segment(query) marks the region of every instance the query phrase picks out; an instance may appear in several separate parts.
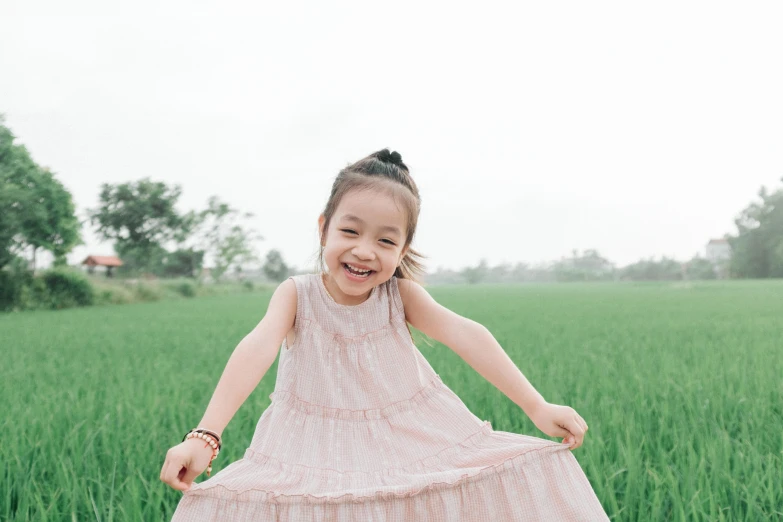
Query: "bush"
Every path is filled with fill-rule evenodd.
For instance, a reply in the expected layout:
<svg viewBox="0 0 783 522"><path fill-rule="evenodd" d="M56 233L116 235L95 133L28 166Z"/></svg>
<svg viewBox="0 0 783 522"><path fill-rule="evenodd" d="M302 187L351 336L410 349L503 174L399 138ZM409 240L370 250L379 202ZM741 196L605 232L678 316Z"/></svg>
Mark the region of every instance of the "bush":
<svg viewBox="0 0 783 522"><path fill-rule="evenodd" d="M77 306L88 306L93 304L95 300L93 288L88 279L82 273L60 268L56 268L43 273L40 277L46 288L46 296L35 296L41 298L45 308L59 309Z"/></svg>
<svg viewBox="0 0 783 522"><path fill-rule="evenodd" d="M22 281L9 270L0 270L0 310L11 310L18 302L24 285Z"/></svg>
<svg viewBox="0 0 783 522"><path fill-rule="evenodd" d="M184 281L176 285L175 289L183 296L188 298L196 296L196 287L192 282Z"/></svg>
<svg viewBox="0 0 783 522"><path fill-rule="evenodd" d="M253 281L249 280L247 280L242 283L242 284L245 289L249 291L251 291L254 289L254 285Z"/></svg>
<svg viewBox="0 0 783 522"><path fill-rule="evenodd" d="M151 283L142 282L140 281L133 288L137 299L141 301L159 301L162 297L162 292L159 286Z"/></svg>
<svg viewBox="0 0 783 522"><path fill-rule="evenodd" d="M26 310L47 309L51 308L49 292L46 285L41 277L32 277L30 273L17 298L16 304L16 308L20 310Z"/></svg>
<svg viewBox="0 0 783 522"><path fill-rule="evenodd" d="M19 309L25 309L20 307L20 301L27 296L25 288L33 283L33 275L27 268L27 262L23 259L15 256L10 263L4 268L0 270L0 311Z"/></svg>
<svg viewBox="0 0 783 522"><path fill-rule="evenodd" d="M99 289L98 296L96 300L96 304L126 304L134 302L134 297L132 292L126 288L118 286L114 287L104 287Z"/></svg>

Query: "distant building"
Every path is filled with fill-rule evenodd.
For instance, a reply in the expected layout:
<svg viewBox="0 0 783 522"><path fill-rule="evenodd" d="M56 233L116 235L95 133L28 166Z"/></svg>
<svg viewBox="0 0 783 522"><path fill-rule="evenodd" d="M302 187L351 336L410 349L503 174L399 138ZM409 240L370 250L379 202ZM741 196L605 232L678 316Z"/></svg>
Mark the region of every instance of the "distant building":
<svg viewBox="0 0 783 522"><path fill-rule="evenodd" d="M723 238L719 239L711 239L706 246L706 257L713 265L719 278L725 278L728 274L728 267L731 256L731 248L727 239Z"/></svg>
<svg viewBox="0 0 783 522"><path fill-rule="evenodd" d="M706 246L706 255L707 259L714 263L718 263L728 261L731 257L731 251L729 243L726 239L711 239Z"/></svg>
<svg viewBox="0 0 783 522"><path fill-rule="evenodd" d="M107 277L112 277L112 272L113 268L122 266L123 262L116 256L102 256L90 255L82 261L82 265L86 266L89 273L95 273L97 266L101 271L105 271Z"/></svg>

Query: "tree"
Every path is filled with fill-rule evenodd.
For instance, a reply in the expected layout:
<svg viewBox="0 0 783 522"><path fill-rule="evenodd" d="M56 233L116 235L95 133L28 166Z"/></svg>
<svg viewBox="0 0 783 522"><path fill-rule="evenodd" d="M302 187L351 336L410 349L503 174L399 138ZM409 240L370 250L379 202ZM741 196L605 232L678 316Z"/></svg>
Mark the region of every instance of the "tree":
<svg viewBox="0 0 783 522"><path fill-rule="evenodd" d="M682 263L664 256L658 261L652 259L642 260L622 268L620 272L622 279L628 279L638 281L682 280L683 276Z"/></svg>
<svg viewBox="0 0 783 522"><path fill-rule="evenodd" d="M717 279L717 273L712 263L707 259L697 255L687 263L685 271L688 279L700 280L709 279Z"/></svg>
<svg viewBox="0 0 783 522"><path fill-rule="evenodd" d="M730 269L734 277L761 278L783 277L783 188L769 194L764 186L759 191L760 202L753 202L739 214L735 221L737 235L727 237L732 250Z"/></svg>
<svg viewBox="0 0 783 522"><path fill-rule="evenodd" d="M22 233L22 221L29 197L29 193L20 181L26 170L32 167L32 162L24 147L13 145L14 135L4 124L4 118L0 114L0 210L0 263L0 268L9 264L16 256Z"/></svg>
<svg viewBox="0 0 783 522"><path fill-rule="evenodd" d="M122 259L122 266L118 268L117 273L126 276L144 274L160 277L164 276L165 260L170 253L163 246L157 245L147 245L143 247L138 247L128 244L120 248L115 245L115 249Z"/></svg>
<svg viewBox="0 0 783 522"><path fill-rule="evenodd" d="M211 275L216 282L232 267L236 273L241 273L245 264L258 261L254 243L265 239L253 229L242 223L242 220L253 217L251 213L243 213L220 200L215 195L208 200L208 207L197 216L194 220L199 231L200 243L212 263Z"/></svg>
<svg viewBox="0 0 783 522"><path fill-rule="evenodd" d="M577 250L573 250L571 258L564 258L554 263L552 268L556 281L589 281L612 280L614 272L614 265L609 261L600 255L598 251L593 249L587 249L580 255Z"/></svg>
<svg viewBox="0 0 783 522"><path fill-rule="evenodd" d="M509 280L511 276L512 266L510 263L502 263L497 265L490 268L488 272L488 277L490 281L495 282L505 282Z"/></svg>
<svg viewBox="0 0 783 522"><path fill-rule="evenodd" d="M54 266L61 266L65 264L65 256L76 246L83 243L80 232L81 224L75 214L75 208L70 194L48 169L35 172L31 172L29 176L31 191L31 205L27 212L23 221L23 234L25 243L32 247L32 270L36 269L36 250L41 249L51 252L55 258Z"/></svg>
<svg viewBox="0 0 783 522"><path fill-rule="evenodd" d="M3 210L0 214L0 267L4 266L23 249L29 246L32 250L31 269L35 270L37 250L42 249L52 252L55 257L55 265L65 264L65 255L82 242L80 230L81 225L76 215L71 195L49 169L38 166L23 145L14 144L14 135L4 124L4 119L0 114L0 206Z"/></svg>
<svg viewBox="0 0 783 522"><path fill-rule="evenodd" d="M191 248L179 249L165 254L162 260L163 274L168 277L183 277L194 278L198 276L203 265L204 251Z"/></svg>
<svg viewBox="0 0 783 522"><path fill-rule="evenodd" d="M181 194L181 188L177 185L169 188L164 182L153 182L148 177L139 181L112 185L104 183L101 188L98 207L88 211L91 223L98 226L97 232L103 240L115 240L115 249L121 257L132 255L138 260L140 269L150 270L156 257L152 255L158 253L166 241L173 240L183 240L189 233L188 227L193 226L191 213L182 217L174 208Z"/></svg>
<svg viewBox="0 0 783 522"><path fill-rule="evenodd" d="M473 267L468 267L464 268L461 272L462 277L470 284L475 284L480 282L485 279L488 273L488 265L486 259L482 258L477 266Z"/></svg>
<svg viewBox="0 0 783 522"><path fill-rule="evenodd" d="M280 252L275 249L268 251L266 258L266 261L263 267L263 271L266 277L272 281L281 282L288 278L290 272L289 268L285 263Z"/></svg>

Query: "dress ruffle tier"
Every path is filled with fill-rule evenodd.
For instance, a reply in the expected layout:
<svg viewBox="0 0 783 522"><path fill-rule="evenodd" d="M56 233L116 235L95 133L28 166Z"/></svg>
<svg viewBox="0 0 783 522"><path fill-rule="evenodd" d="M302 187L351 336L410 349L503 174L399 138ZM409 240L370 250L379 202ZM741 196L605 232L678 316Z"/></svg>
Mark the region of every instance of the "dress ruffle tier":
<svg viewBox="0 0 783 522"><path fill-rule="evenodd" d="M322 469L289 466L275 458L247 451L244 458L231 464L221 472L225 475L220 485L199 488L199 493L184 496L181 503L186 510L193 504L198 516L181 520L245 520L342 522L347 521L451 521L471 522L575 520L584 521L607 520L584 475L567 472L578 466L567 445L553 442L542 444L537 441L509 440L504 433L483 430L458 446L425 460L433 464L428 469L424 462L374 475ZM248 483L249 474L258 478L255 484ZM275 489L264 489L268 483L276 483ZM473 454L464 453L472 448Z"/></svg>
<svg viewBox="0 0 783 522"><path fill-rule="evenodd" d="M297 281L299 298L297 339L290 348L283 344L271 405L262 413L246 454L203 482L195 483L181 499L172 522L189 522L209 520L244 521L398 522L421 521L472 522L540 520L595 521L608 519L568 445L530 436L493 430L490 423L475 416L432 369L410 339L401 310L395 277L374 292L376 312L389 311L391 318L384 324L355 322L352 307L332 309L319 284L305 276ZM332 325L345 321L353 330L335 334L312 319L330 310L346 314Z"/></svg>

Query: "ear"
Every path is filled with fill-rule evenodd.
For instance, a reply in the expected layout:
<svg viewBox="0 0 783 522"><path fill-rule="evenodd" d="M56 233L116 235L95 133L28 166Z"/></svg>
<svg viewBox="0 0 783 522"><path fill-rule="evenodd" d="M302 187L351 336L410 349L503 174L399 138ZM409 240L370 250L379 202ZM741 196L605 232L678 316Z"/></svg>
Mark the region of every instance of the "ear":
<svg viewBox="0 0 783 522"><path fill-rule="evenodd" d="M397 266L399 266L407 253L409 249L409 246L407 246L401 251L400 256L398 260Z"/></svg>
<svg viewBox="0 0 783 522"><path fill-rule="evenodd" d="M325 215L321 214L318 219L318 224L319 236L321 244L323 244L323 238L325 234L325 232L323 228L323 226L325 222Z"/></svg>

